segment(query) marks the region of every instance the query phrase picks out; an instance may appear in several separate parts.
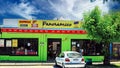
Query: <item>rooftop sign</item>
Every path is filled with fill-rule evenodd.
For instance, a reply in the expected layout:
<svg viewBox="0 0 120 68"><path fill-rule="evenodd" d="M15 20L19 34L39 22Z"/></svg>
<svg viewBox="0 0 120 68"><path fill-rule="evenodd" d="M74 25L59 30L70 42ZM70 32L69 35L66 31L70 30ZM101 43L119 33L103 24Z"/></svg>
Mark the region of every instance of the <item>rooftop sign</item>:
<svg viewBox="0 0 120 68"><path fill-rule="evenodd" d="M80 21L70 21L56 20L19 20L18 25L18 27L23 28L81 28L81 24L82 25Z"/></svg>

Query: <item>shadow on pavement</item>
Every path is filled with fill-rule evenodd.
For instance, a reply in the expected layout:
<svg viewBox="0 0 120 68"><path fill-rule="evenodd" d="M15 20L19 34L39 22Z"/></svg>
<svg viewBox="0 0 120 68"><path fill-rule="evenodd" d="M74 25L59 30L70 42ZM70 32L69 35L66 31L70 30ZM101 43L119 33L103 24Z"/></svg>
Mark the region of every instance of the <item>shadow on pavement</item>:
<svg viewBox="0 0 120 68"><path fill-rule="evenodd" d="M101 64L97 65L93 65L94 68L120 68L118 66L110 64L111 65L106 65Z"/></svg>
<svg viewBox="0 0 120 68"><path fill-rule="evenodd" d="M63 68L57 65L54 65L53 68Z"/></svg>
<svg viewBox="0 0 120 68"><path fill-rule="evenodd" d="M113 64L109 65L97 64L99 65L87 65L86 68L120 68L120 67L119 67L115 65L111 65Z"/></svg>

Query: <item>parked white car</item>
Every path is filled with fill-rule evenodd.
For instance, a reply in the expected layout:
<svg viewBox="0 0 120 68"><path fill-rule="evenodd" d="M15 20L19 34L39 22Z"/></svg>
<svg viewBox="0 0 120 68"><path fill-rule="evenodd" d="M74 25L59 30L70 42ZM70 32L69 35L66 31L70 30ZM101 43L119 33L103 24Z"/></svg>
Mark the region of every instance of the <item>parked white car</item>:
<svg viewBox="0 0 120 68"><path fill-rule="evenodd" d="M55 64L61 66L62 68L71 67L75 68L78 67L85 67L86 64L83 57L81 53L74 51L64 51L66 52L62 52L59 56L55 58Z"/></svg>

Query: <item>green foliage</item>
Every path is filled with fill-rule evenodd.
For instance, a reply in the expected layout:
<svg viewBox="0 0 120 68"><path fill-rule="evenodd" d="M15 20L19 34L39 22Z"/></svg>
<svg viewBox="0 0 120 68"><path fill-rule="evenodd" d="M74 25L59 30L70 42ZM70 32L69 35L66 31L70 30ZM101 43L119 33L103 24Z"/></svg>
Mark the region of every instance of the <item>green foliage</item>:
<svg viewBox="0 0 120 68"><path fill-rule="evenodd" d="M98 37L96 33L97 33L97 28L96 27L98 23L99 23L101 18L99 17L101 17L101 13L99 9L97 8L99 7L95 7L95 9L90 12L92 13L88 13L84 14L84 21L85 25L84 23L83 26L89 34L90 37L95 38L93 37Z"/></svg>
<svg viewBox="0 0 120 68"><path fill-rule="evenodd" d="M89 13L85 13L84 16L84 22L83 27L88 33L88 35L94 39L97 39L95 40L100 41L104 43L109 43L113 41L114 40L120 39L117 37L120 37L120 12L109 14L107 14L101 15L101 10L100 12L99 7L96 6L95 9L94 9Z"/></svg>
<svg viewBox="0 0 120 68"><path fill-rule="evenodd" d="M120 12L115 12L111 14L113 19L112 22L114 23L114 27L116 31L116 37L119 38L120 36Z"/></svg>
<svg viewBox="0 0 120 68"><path fill-rule="evenodd" d="M92 38L97 40L98 42L102 42L104 45L104 47L102 51L104 54L104 59L105 57L104 62L104 64L108 64L110 63L109 60L109 54L110 56L109 50L109 46L110 42L116 41L120 39L120 12L116 12L102 15L101 12L98 7L94 7L96 8L94 9L89 13L85 13L84 16L84 20L83 27L87 32L90 38L91 36Z"/></svg>

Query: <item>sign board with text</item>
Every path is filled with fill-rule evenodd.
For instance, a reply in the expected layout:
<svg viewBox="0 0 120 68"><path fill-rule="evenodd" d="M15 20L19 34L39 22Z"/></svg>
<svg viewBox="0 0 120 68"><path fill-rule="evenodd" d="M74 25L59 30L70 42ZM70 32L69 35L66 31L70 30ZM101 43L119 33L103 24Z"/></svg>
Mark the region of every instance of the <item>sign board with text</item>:
<svg viewBox="0 0 120 68"><path fill-rule="evenodd" d="M19 20L18 25L19 27L24 28L81 28L82 23L79 21L71 21L63 20L65 21L61 20Z"/></svg>

